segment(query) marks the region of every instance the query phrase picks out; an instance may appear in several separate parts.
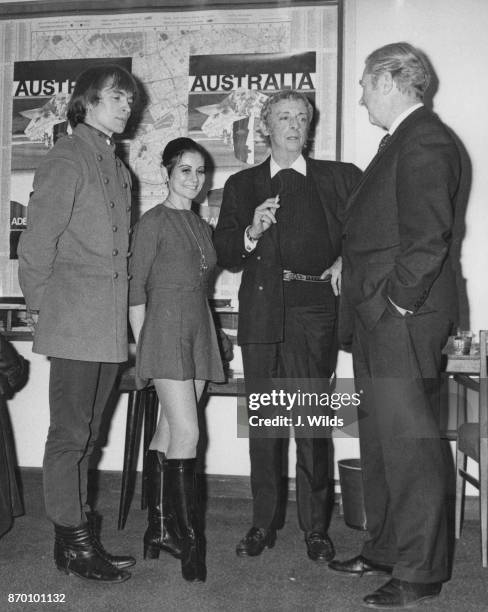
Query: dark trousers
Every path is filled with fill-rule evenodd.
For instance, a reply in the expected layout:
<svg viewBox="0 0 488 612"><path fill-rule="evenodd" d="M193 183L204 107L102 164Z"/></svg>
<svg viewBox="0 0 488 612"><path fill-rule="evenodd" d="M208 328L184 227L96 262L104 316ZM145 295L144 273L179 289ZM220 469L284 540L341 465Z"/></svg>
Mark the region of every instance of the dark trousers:
<svg viewBox="0 0 488 612"><path fill-rule="evenodd" d="M273 378L329 378L334 371L337 356L335 303L326 305L286 308L285 315L284 342L265 344L242 344L242 352L246 384L254 379ZM322 437L310 438L296 437L297 452L296 475L296 491L299 523L302 530L306 532L316 531L326 533L330 519L330 511L333 501L330 470L332 463L332 442L330 438ZM280 522L282 490L283 454L284 439L275 437L256 437L250 435L251 486L253 499L253 525L261 528L277 528Z"/></svg>
<svg viewBox="0 0 488 612"><path fill-rule="evenodd" d="M374 329L368 331L357 317L353 346L353 356L357 390L363 390L361 405L363 416L359 421L360 444L367 522L370 539L364 543L362 554L372 561L394 565L393 576L406 581L426 583L446 580L448 576L448 531L446 491L448 468L439 433L439 397L441 352L451 328L449 320L437 312L403 317L389 305Z"/></svg>
<svg viewBox="0 0 488 612"><path fill-rule="evenodd" d="M43 468L45 505L48 518L58 525L67 526L79 526L85 519L83 513L89 509L87 505L87 481L89 460L98 436L102 414L116 380L119 364L92 362L55 358L51 358L49 394L50 402L50 425L46 442Z"/></svg>

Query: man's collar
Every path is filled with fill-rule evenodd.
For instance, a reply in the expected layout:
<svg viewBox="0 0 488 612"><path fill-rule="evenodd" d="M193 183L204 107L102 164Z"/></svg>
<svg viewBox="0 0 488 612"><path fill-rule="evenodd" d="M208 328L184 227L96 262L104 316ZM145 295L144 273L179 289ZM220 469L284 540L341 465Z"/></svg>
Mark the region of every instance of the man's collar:
<svg viewBox="0 0 488 612"><path fill-rule="evenodd" d="M396 117L392 124L388 130L388 131L391 136L401 123L412 113L419 108L423 107L423 103L420 102L413 105Z"/></svg>
<svg viewBox="0 0 488 612"><path fill-rule="evenodd" d="M290 168L305 176L307 175L306 165L306 161L302 154L291 164ZM282 169L274 159L271 154L270 161L270 174L272 178Z"/></svg>
<svg viewBox="0 0 488 612"><path fill-rule="evenodd" d="M115 143L112 137L103 132L97 128L85 122L82 122L84 123L78 125L84 125L90 131L99 138L105 142L108 146L113 147L115 146Z"/></svg>

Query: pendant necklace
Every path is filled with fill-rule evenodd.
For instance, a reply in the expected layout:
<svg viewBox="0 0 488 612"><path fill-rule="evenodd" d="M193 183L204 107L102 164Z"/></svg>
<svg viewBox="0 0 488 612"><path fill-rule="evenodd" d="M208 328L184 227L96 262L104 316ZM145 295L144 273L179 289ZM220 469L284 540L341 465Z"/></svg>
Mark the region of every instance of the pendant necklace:
<svg viewBox="0 0 488 612"><path fill-rule="evenodd" d="M183 219L197 246L199 250L200 254L200 274L202 275L208 269L208 265L206 259L205 254L201 245L190 224L185 215L183 215ZM168 198L165 199L170 204L173 209L178 210L187 210L185 209L181 209L176 207L172 201Z"/></svg>

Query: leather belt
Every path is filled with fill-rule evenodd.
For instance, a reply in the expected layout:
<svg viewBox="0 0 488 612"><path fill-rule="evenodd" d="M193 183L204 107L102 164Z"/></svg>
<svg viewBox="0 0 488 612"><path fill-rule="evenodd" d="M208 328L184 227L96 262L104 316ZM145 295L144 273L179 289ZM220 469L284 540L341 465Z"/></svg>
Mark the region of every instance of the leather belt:
<svg viewBox="0 0 488 612"><path fill-rule="evenodd" d="M331 274L322 279L319 275L311 275L305 274L295 273L289 270L283 270L283 280L288 282L293 280L310 282L330 282L331 278Z"/></svg>

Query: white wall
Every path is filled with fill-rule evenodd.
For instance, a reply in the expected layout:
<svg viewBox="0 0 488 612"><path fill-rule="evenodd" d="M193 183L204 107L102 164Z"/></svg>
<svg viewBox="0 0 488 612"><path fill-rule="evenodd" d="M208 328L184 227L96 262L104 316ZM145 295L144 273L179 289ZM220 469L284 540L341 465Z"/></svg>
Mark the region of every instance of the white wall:
<svg viewBox="0 0 488 612"><path fill-rule="evenodd" d="M488 208L485 203L488 192L488 175L486 171L487 105L488 84L485 77L488 60L488 3L483 0L351 0L346 0L346 62L345 81L347 101L344 123L345 142L344 157L364 167L375 153L382 131L369 124L366 111L356 103L360 96L359 80L364 66L364 59L373 49L390 42L405 40L423 49L430 58L439 79L439 88L434 100L434 109L445 123L454 129L466 148L471 159L473 174L471 194L466 220L467 230L462 253L463 272L466 278L471 314L471 329L476 330L488 325L488 284L484 282L484 273L488 262L487 233Z"/></svg>
<svg viewBox="0 0 488 612"><path fill-rule="evenodd" d="M463 142L471 158L473 169L473 182L467 216L467 231L462 254L463 268L467 283L471 312L471 326L474 331L488 326L488 286L484 274L487 263L487 208L485 198L488 193L488 173L484 167L486 157L488 84L485 76L488 63L488 2L482 0L345 0L344 102L343 111L343 158L364 168L373 156L382 133L368 123L366 111L357 104L360 94L358 81L361 77L365 56L380 45L404 39L422 48L429 56L439 79L439 89L434 101L436 111L445 122L454 129ZM29 354L32 365L32 378L28 386L10 404L20 466L41 466L43 446L48 424L47 389L48 366L45 358ZM232 398L212 398L207 409L209 444L207 455L207 474L246 474L250 472L246 439L236 439L236 401ZM104 469L121 470L125 427L125 405L121 402L115 413L109 440L100 467ZM357 440L339 439L336 444L336 459L358 455ZM350 357L341 353L338 371L339 376L350 377L352 372ZM294 466L294 447L292 443L290 454L291 474ZM28 348L25 343L17 343L24 354Z"/></svg>

